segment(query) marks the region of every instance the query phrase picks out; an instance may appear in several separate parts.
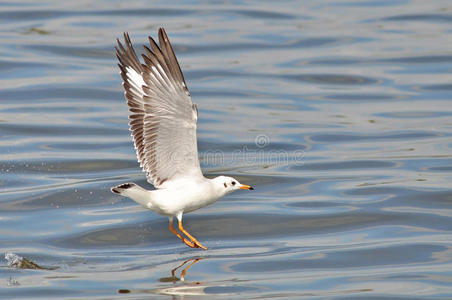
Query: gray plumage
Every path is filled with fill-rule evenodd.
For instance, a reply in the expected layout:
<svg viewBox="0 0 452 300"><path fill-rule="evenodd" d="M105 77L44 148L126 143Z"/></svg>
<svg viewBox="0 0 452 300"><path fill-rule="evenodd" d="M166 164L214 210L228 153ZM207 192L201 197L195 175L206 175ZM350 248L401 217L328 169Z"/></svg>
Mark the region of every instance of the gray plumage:
<svg viewBox="0 0 452 300"><path fill-rule="evenodd" d="M164 29L159 28L159 47L153 39L149 37L150 47L144 46L145 52L142 56L144 60L144 65L140 62L134 50L128 34L124 34L125 46L117 39L116 54L118 58L129 111L129 123L140 165L146 173L148 181L157 188L162 187L165 181L190 176L202 176L198 157L196 132L198 112L192 101L182 73L172 47Z"/></svg>

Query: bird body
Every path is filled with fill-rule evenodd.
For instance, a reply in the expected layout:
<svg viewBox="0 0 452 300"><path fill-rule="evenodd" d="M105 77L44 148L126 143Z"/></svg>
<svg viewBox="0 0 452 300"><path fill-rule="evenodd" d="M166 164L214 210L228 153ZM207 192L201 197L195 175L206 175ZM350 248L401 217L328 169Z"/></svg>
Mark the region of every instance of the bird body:
<svg viewBox="0 0 452 300"><path fill-rule="evenodd" d="M127 183L113 188L113 192L130 198L144 207L153 211L161 215L170 217L185 213L191 212L206 206L212 204L225 195L235 190L230 184L235 179L228 177L220 176L213 179L202 177L194 179L181 179L173 182L169 182L165 187L153 190L147 190L134 183ZM229 184L229 188L224 188L224 183Z"/></svg>
<svg viewBox="0 0 452 300"><path fill-rule="evenodd" d="M134 183L125 183L112 188L112 192L132 199L146 208L169 218L169 229L187 245L193 248L207 249L182 227L182 215L213 203L228 193L240 189L253 190L250 186L241 184L232 177L220 176L210 179L203 176L199 163L196 132L198 116L197 106L193 104L181 70L164 28L159 28L159 45L149 36L150 48L145 45L144 64L140 63L127 33L124 33L125 48L118 39L117 55L127 102L129 109L129 122L140 167L146 172L148 182L154 185L155 190L147 190ZM185 237L175 230L172 225L173 217L177 217L180 231Z"/></svg>

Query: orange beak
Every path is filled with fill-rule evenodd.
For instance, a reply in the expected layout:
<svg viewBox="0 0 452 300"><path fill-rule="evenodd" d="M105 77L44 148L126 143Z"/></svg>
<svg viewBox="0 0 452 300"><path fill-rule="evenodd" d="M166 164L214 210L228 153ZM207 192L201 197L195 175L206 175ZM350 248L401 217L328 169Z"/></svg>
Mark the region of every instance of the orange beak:
<svg viewBox="0 0 452 300"><path fill-rule="evenodd" d="M240 189L253 190L254 190L254 188L248 185L242 185L241 184Z"/></svg>

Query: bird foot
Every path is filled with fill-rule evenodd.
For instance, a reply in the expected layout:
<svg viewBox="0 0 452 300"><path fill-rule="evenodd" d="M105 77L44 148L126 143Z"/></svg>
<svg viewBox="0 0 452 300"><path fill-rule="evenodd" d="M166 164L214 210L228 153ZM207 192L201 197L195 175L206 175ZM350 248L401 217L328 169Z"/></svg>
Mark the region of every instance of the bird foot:
<svg viewBox="0 0 452 300"><path fill-rule="evenodd" d="M183 243L192 248L201 248L205 250L209 249L203 245L192 236L184 229L182 225L182 221L179 221L179 227L180 231L186 235L190 240L189 240L181 235L173 228L172 223L172 219L170 219L169 223L169 227L170 231L174 234L179 238L180 238Z"/></svg>
<svg viewBox="0 0 452 300"><path fill-rule="evenodd" d="M192 248L201 248L205 250L208 250L208 248L203 245L198 241L197 240L189 241L188 239L184 238L182 240L183 243Z"/></svg>
<svg viewBox="0 0 452 300"><path fill-rule="evenodd" d="M201 248L205 250L208 250L208 248L206 247L198 241L195 239L193 241L194 245L195 243L196 248Z"/></svg>
<svg viewBox="0 0 452 300"><path fill-rule="evenodd" d="M183 238L181 239L183 243L192 248L198 248L197 245L196 245L192 242L186 239L187 238Z"/></svg>

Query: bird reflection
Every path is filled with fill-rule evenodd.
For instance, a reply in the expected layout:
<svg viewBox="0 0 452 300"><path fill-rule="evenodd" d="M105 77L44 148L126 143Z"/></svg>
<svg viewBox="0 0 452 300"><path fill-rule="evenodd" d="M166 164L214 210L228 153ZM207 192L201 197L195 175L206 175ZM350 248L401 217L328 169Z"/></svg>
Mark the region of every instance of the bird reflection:
<svg viewBox="0 0 452 300"><path fill-rule="evenodd" d="M197 257L199 258L194 258L188 259L183 262L175 268L171 270L171 277L166 277L160 278L159 282L168 282L170 281L175 283L176 282L180 280L181 282L185 282L185 277L187 272L190 268L204 258L200 257ZM176 273L179 269L183 269L182 270L180 274L180 278L176 277Z"/></svg>
<svg viewBox="0 0 452 300"><path fill-rule="evenodd" d="M127 289L121 289L117 292L121 294L134 293L147 293L172 296L174 300L175 299L184 299L185 296L205 296L206 294L204 290L208 287L205 283L197 281L189 282L185 282L185 278L189 269L197 263L205 258L199 257L186 260L171 270L171 277L163 277L159 279L159 282L167 283L172 282L173 284L169 286L168 285L152 289L131 290ZM180 270L180 276L178 279L177 274ZM175 284L179 281L183 283L180 284Z"/></svg>

